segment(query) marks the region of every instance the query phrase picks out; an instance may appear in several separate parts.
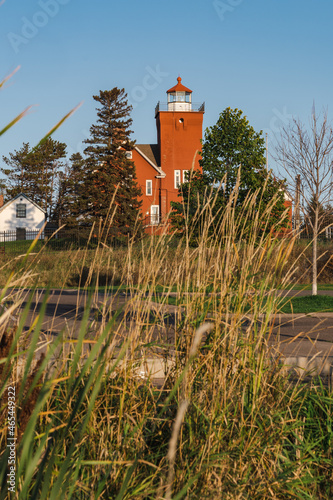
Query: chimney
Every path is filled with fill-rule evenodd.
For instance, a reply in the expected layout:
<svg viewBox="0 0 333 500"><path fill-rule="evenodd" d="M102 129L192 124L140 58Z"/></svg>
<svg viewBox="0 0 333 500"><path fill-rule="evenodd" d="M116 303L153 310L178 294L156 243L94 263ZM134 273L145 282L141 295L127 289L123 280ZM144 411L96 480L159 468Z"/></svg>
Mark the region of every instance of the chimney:
<svg viewBox="0 0 333 500"><path fill-rule="evenodd" d="M0 209L4 204L4 198L3 194L0 194Z"/></svg>

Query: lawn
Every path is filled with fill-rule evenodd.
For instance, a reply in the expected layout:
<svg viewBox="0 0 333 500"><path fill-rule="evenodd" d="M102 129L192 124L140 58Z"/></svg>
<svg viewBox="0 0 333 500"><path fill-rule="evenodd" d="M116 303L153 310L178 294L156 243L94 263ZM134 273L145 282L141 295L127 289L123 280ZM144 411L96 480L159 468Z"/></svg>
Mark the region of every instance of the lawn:
<svg viewBox="0 0 333 500"><path fill-rule="evenodd" d="M286 303L281 307L281 312L286 313L302 313L327 312L333 312L333 297L326 295L320 295L314 296L308 295L310 296L294 297L290 299L286 299Z"/></svg>
<svg viewBox="0 0 333 500"><path fill-rule="evenodd" d="M319 312L333 312L333 297L326 295L319 295L315 296L309 295L310 296L293 297L284 299L280 304L278 311L286 314L291 313L305 313L303 314ZM186 304L187 299L183 295L181 298L173 295L169 296L160 292L156 292L149 296L149 300L159 303L164 303L170 305L180 306ZM203 294L202 297L203 302L212 304L208 294ZM245 310L250 311L251 309L251 305L250 303L245 306Z"/></svg>

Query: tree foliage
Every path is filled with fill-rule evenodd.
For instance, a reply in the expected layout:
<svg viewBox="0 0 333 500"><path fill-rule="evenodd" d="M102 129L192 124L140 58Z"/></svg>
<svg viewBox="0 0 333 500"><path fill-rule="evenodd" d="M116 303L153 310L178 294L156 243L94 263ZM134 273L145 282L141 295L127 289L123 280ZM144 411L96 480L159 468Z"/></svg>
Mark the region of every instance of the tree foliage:
<svg viewBox="0 0 333 500"><path fill-rule="evenodd" d="M211 209L214 216L222 213L237 185L237 195L234 199L237 206L240 210L245 201L251 193L258 192L257 210L262 212L272 199L276 197L275 206L270 215L269 225L276 230L287 224L282 217L284 210L283 182L275 179L271 172L267 172L265 165L265 144L261 134L256 132L240 110L227 108L220 115L216 125L206 129L204 138L200 163L203 172L195 171L191 173L190 182L182 185L179 193L183 201L172 204L174 211L172 218L174 225L181 230L184 226L184 220L191 222L210 199L215 201ZM199 225L193 233L198 234ZM215 218L217 225L219 217Z"/></svg>
<svg viewBox="0 0 333 500"><path fill-rule="evenodd" d="M4 185L6 192L6 199L7 201L21 192L31 194L33 188L32 181L35 177L34 173L32 173L29 164L28 156L30 152L30 148L29 143L24 143L20 150L15 150L14 153L9 153L9 158L4 156L2 158L7 167L1 167L1 173L5 176Z"/></svg>
<svg viewBox="0 0 333 500"><path fill-rule="evenodd" d="M138 200L141 191L136 182L136 176L134 163L126 157L126 153L134 148L134 143L130 138L132 120L129 116L131 109L127 102L127 96L124 89L114 88L108 91L100 91L100 95L92 97L101 105L97 110L97 123L90 128L91 137L84 142L89 146L85 149L86 161L86 191L90 199L85 218L92 223L102 224L110 235L127 235L133 233L141 204ZM110 210L111 201L114 200L113 205Z"/></svg>
<svg viewBox="0 0 333 500"><path fill-rule="evenodd" d="M9 157L3 157L3 161L6 166L0 169L1 173L5 175L6 197L7 200L12 198L21 192L25 194L45 210L49 219L52 218L56 203L58 186L59 173L63 165L62 159L66 156L66 144L48 138L36 148L31 149L28 143L24 143L21 149L9 154Z"/></svg>
<svg viewBox="0 0 333 500"><path fill-rule="evenodd" d="M84 225L85 221L85 216L88 205L88 199L86 191L86 185L85 181L86 171L86 162L80 153L75 153L70 158L70 163L65 166L64 170L60 172L59 179L58 197L53 219L60 226L65 224L67 228L71 228Z"/></svg>

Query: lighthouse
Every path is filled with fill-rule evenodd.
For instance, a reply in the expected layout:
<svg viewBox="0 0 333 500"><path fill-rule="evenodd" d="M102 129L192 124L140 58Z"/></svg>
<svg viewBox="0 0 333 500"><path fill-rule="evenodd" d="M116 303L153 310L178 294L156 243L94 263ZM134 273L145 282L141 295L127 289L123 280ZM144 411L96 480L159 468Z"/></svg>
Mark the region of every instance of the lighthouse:
<svg viewBox="0 0 333 500"><path fill-rule="evenodd" d="M167 91L168 101L168 111L192 111L192 91L183 85L182 86L181 80L182 80L179 76L177 79L178 84Z"/></svg>
<svg viewBox="0 0 333 500"><path fill-rule="evenodd" d="M166 214L170 209L170 201L179 201L178 193L178 189L181 183L186 182L191 169L200 169L199 163L201 147L203 117L204 111L204 104L194 104L192 101L192 90L183 85L181 77L177 77L177 84L173 87L166 91L167 97L167 105L165 106L158 104L155 115L157 130L157 137L160 154L160 164L161 168L166 175L162 182L163 186L161 195L161 213Z"/></svg>
<svg viewBox="0 0 333 500"><path fill-rule="evenodd" d="M204 104L197 104L192 101L192 90L183 85L180 75L176 85L166 91L167 97L167 103L158 102L155 111L155 115L157 131L157 144L137 144L133 156L136 167L137 178L143 192L142 201L142 210L147 220L153 225L160 224L171 210L171 201L180 201L178 188L183 183L188 181L190 170L201 170L199 163L200 157L204 108Z"/></svg>

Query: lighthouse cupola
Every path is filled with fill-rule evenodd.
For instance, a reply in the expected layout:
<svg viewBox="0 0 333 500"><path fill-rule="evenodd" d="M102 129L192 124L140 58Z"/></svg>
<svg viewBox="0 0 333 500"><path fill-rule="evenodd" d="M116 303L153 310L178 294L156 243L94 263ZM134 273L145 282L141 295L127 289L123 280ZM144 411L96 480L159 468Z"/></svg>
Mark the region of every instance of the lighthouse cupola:
<svg viewBox="0 0 333 500"><path fill-rule="evenodd" d="M168 111L192 111L192 91L186 87L181 83L181 79L179 76L177 79L178 83L173 87L167 91L168 99Z"/></svg>

